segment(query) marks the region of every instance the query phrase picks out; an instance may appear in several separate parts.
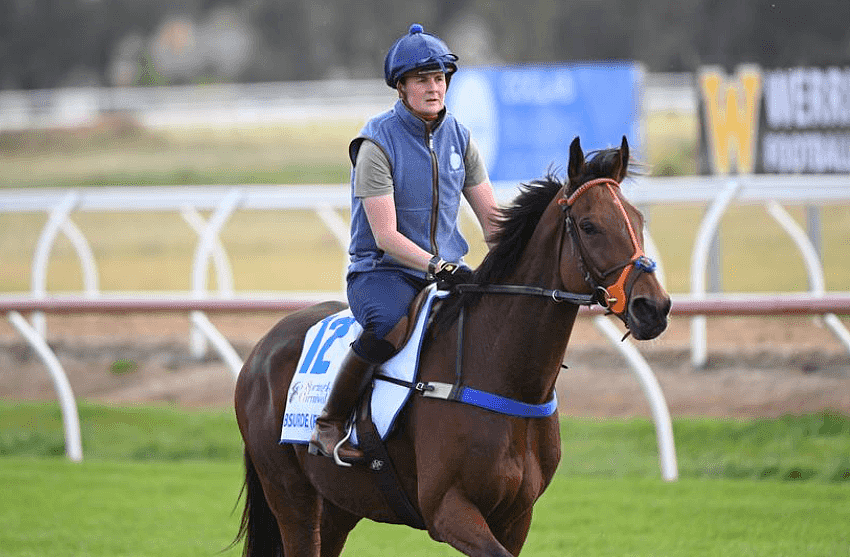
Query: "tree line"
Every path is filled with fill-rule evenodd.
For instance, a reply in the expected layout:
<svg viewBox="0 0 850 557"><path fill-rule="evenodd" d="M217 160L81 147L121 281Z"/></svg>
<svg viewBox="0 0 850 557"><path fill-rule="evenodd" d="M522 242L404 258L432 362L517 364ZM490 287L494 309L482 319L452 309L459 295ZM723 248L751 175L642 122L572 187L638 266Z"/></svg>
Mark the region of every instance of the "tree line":
<svg viewBox="0 0 850 557"><path fill-rule="evenodd" d="M390 44L414 21L445 39L464 64L550 63L607 60L637 60L654 72L689 72L709 63L731 69L742 63L756 63L768 68L801 65L845 65L850 63L850 3L846 0L647 0L528 0L524 2L477 0L171 0L0 0L0 89L32 89L85 85L149 85L237 81L248 82L322 79L335 77L368 78L381 77L383 58Z"/></svg>

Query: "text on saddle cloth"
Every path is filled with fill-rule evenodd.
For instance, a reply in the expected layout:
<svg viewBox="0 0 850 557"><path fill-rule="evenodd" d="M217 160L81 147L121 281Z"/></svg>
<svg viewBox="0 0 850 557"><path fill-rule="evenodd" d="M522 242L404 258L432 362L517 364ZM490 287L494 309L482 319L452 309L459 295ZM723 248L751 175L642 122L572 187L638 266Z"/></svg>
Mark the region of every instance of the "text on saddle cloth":
<svg viewBox="0 0 850 557"><path fill-rule="evenodd" d="M280 443L307 444L330 391L341 364L352 343L362 333L362 328L355 320L350 310L346 309L323 319L308 330L296 370L288 391L282 426ZM418 361L427 320L434 300L449 295L444 291L439 291L432 285L422 309L418 314L416 325L408 342L400 351L381 366L381 374L407 382L414 382L417 375ZM375 381L371 404L372 417L378 432L383 440L387 436L395 419L412 393L410 388L385 381ZM351 440L356 443L356 432Z"/></svg>

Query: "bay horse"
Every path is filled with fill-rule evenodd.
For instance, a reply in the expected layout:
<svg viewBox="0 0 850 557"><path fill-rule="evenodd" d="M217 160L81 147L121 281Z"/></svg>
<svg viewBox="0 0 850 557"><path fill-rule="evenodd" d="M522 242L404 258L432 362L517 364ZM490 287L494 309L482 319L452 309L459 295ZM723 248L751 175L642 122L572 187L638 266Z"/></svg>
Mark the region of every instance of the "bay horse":
<svg viewBox="0 0 850 557"><path fill-rule="evenodd" d="M530 528L533 506L553 477L561 456L558 412L539 417L517 417L454 401L412 395L386 445L404 492L421 517L422 525L411 524L392 509L375 487L374 472L365 466L338 467L332 459L308 454L307 445L279 444L285 401L308 328L346 306L328 301L281 319L254 348L238 376L234 408L245 447L245 505L236 544L243 539L245 556L334 557L340 555L348 535L361 518L425 528L434 540L445 542L467 556L518 556ZM524 185L511 206L502 209L496 243L472 275L477 288L457 291L444 300L422 344L419 381L453 382L461 360L463 384L532 406L552 401L555 384L579 307L576 303L558 303L574 293L586 301L596 300L621 319L635 340L653 339L665 330L671 300L653 274L654 264L642 253L643 216L623 196L618 186L627 174L629 159L628 144L624 136L620 147L588 153L587 160L577 137L571 144L566 183L551 175ZM459 316L463 316L462 337L458 337Z"/></svg>

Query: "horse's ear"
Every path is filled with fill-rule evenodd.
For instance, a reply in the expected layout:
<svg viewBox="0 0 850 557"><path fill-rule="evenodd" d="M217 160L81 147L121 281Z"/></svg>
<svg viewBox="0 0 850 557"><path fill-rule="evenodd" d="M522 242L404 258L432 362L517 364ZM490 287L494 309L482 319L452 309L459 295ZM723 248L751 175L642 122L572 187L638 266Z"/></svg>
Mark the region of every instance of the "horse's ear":
<svg viewBox="0 0 850 557"><path fill-rule="evenodd" d="M580 140L577 135L570 145L570 154L568 166L568 177L571 184L577 180L582 172L585 160L583 152L580 144Z"/></svg>
<svg viewBox="0 0 850 557"><path fill-rule="evenodd" d="M627 174L629 161L629 147L627 139L625 135L623 135L621 145L619 150L620 154L619 167L616 172L616 181L621 182Z"/></svg>

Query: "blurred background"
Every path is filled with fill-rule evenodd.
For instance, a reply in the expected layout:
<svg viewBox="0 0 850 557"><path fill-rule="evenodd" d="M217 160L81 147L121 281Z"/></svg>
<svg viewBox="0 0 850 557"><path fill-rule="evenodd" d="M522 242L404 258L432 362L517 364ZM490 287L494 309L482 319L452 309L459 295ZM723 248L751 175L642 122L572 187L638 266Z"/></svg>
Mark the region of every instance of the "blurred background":
<svg viewBox="0 0 850 557"><path fill-rule="evenodd" d="M638 153L654 175L693 174L700 168L694 72L713 64L731 73L738 65L752 63L766 68L839 65L850 59L850 4L842 0L791 1L787 0L651 0L647 2L582 0L513 2L455 1L244 0L240 1L162 0L1 0L0 9L0 187L126 184L296 183L347 181L346 143L366 118L392 103L393 93L382 82L382 63L388 46L415 21L446 40L464 67L624 61L637 62L643 69L644 147ZM205 127L203 138L188 136L186 127ZM118 149L132 152L128 159L107 156ZM278 126L265 134L256 127Z"/></svg>
<svg viewBox="0 0 850 557"><path fill-rule="evenodd" d="M0 4L0 89L39 89L61 87L202 84L206 83L379 78L387 47L416 20L445 40L467 65L621 59L642 61L650 72L690 72L702 65L717 64L730 68L745 61L770 66L841 64L850 57L850 4L842 0L648 0L640 2L625 0L530 0L522 3L475 0L250 0L232 1L188 0L3 0Z"/></svg>
<svg viewBox="0 0 850 557"><path fill-rule="evenodd" d="M0 0L0 188L72 188L96 186L201 186L346 184L350 169L346 147L366 119L391 105L396 95L381 79L386 49L415 21L444 39L460 57L461 68L555 67L572 64L635 64L641 71L639 137L632 137L642 173L654 176L692 176L702 170L697 71L711 64L730 76L743 63L765 68L840 66L850 61L850 4L844 0L648 0L644 2L581 0L523 2L342 0L230 1L182 0ZM188 290L195 237L179 216L113 212L74 212L73 221L92 245L103 290ZM312 213L237 212L220 234L232 255L237 290L310 289L315 281L286 273L292 259L322 270L320 288L337 289L339 282L339 244ZM777 272L783 256L752 247L781 242L783 235L760 210L733 210L724 218L726 267L721 278L729 291L806 289L803 267ZM0 217L0 282L6 292L32 290L31 259L48 214L13 210ZM688 258L703 205L644 208L660 240L672 292L688 291ZM850 216L844 206L824 208L822 250L828 289L846 290L847 274L835 265L850 234ZM82 283L78 259L61 235L52 249L46 283L50 290L77 290ZM312 245L304 238L304 230L317 230ZM119 258L136 253L137 265ZM803 210L792 209L800 222L807 218ZM567 161L551 160L556 170ZM472 263L484 253L473 250Z"/></svg>

